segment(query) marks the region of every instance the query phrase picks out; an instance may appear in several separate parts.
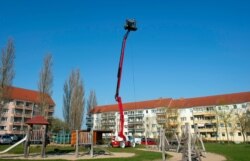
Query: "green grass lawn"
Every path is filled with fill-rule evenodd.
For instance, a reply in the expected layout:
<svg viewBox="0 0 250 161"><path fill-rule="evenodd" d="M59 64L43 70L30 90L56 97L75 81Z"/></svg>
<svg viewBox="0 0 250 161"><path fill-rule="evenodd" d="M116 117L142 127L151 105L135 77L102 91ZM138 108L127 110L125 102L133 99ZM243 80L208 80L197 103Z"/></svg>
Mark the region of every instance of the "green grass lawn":
<svg viewBox="0 0 250 161"><path fill-rule="evenodd" d="M211 152L224 155L227 159L227 161L250 161L250 144L228 144L210 143L206 143L205 146L207 151L210 152Z"/></svg>
<svg viewBox="0 0 250 161"><path fill-rule="evenodd" d="M226 144L210 143L206 143L205 146L207 151L223 155L227 158L227 161L250 161L250 144ZM119 161L144 161L161 160L161 153L157 152L152 152L139 150L138 148L127 148L123 149L119 148L108 148L109 151L114 152L122 152L133 153L137 154L133 157L127 158L119 158ZM49 146L45 149L47 154L52 153L63 153L74 152L74 148L69 146ZM13 149L8 153L15 154L23 154L23 147L24 146L20 145L18 146ZM41 146L32 146L30 150L31 153L40 153L41 151ZM0 145L0 152L10 146L8 145ZM118 159L116 158L111 158L107 159L101 159L103 161L115 161ZM92 161L101 160L99 159L91 159L91 160ZM0 160L2 161L4 159L1 159L1 154L0 156ZM90 160L84 159L85 160L90 161ZM82 149L81 147L81 151L83 151ZM138 147L141 148L143 147Z"/></svg>

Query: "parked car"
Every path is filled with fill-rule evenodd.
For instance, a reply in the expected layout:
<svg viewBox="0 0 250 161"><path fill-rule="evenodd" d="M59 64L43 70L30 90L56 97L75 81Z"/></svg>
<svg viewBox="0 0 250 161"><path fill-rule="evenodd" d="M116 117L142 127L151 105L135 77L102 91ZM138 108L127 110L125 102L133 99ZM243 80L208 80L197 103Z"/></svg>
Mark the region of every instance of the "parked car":
<svg viewBox="0 0 250 161"><path fill-rule="evenodd" d="M1 135L0 138L0 144L11 144L12 142L12 140L10 136L8 135Z"/></svg>
<svg viewBox="0 0 250 161"><path fill-rule="evenodd" d="M150 138L145 139L147 138L142 138L141 141L142 146L143 145L147 145L145 144L150 145L157 145L157 143L154 139Z"/></svg>
<svg viewBox="0 0 250 161"><path fill-rule="evenodd" d="M136 137L135 136L134 141L136 144L141 144L142 138Z"/></svg>
<svg viewBox="0 0 250 161"><path fill-rule="evenodd" d="M10 137L12 141L13 142L17 142L18 141L18 137L14 134L8 134Z"/></svg>

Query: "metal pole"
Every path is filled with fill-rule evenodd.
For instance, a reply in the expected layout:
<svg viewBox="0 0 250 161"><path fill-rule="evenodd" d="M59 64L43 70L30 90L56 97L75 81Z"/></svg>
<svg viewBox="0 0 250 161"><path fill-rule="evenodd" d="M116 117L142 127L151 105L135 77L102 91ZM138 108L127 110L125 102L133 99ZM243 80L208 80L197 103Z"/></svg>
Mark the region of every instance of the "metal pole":
<svg viewBox="0 0 250 161"><path fill-rule="evenodd" d="M161 129L162 133L161 131L161 136L162 140L161 138L162 144L162 161L166 161L165 150L165 138L164 140L165 136L165 130L163 129Z"/></svg>
<svg viewBox="0 0 250 161"><path fill-rule="evenodd" d="M78 130L76 130L76 143L75 147L76 145L75 157L78 158L78 155L79 151L78 147L79 143L78 145L79 141Z"/></svg>
<svg viewBox="0 0 250 161"><path fill-rule="evenodd" d="M42 144L41 157L44 158L45 158L45 153L46 139L46 133L47 125L41 125L43 126L42 137Z"/></svg>
<svg viewBox="0 0 250 161"><path fill-rule="evenodd" d="M94 143L93 130L92 128L90 134L91 139L90 137L91 143L91 149L90 153L92 158L93 158L93 154L94 148L93 147Z"/></svg>
<svg viewBox="0 0 250 161"><path fill-rule="evenodd" d="M187 132L188 138L188 157L189 161L193 161L191 159L191 135L190 128L188 123L186 123Z"/></svg>
<svg viewBox="0 0 250 161"><path fill-rule="evenodd" d="M31 126L32 125L28 125L28 130L26 135L27 137L25 142L24 153L24 157L27 158L28 158L29 153L28 149L30 136Z"/></svg>

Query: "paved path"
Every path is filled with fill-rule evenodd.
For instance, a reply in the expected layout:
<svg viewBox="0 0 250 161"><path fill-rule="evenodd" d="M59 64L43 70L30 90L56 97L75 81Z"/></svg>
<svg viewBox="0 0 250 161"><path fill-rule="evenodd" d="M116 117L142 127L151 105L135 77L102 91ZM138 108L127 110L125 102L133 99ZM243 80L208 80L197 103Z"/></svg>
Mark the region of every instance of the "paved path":
<svg viewBox="0 0 250 161"><path fill-rule="evenodd" d="M30 154L28 158L24 158L23 155L24 154L7 154L1 155L1 159L17 159L34 160L43 160L50 159L48 160L59 159L72 160L85 159L89 159L106 158L125 158L132 157L136 154L132 153L122 153L112 152L112 154L110 155L97 155L92 158L90 155L81 155L81 154L76 158L74 153L63 154L59 155L54 155L48 154L47 153L46 158L41 158L40 154Z"/></svg>
<svg viewBox="0 0 250 161"><path fill-rule="evenodd" d="M35 160L43 159L44 160L49 159L53 160L54 159L76 160L81 159L89 159L106 158L125 158L132 157L136 154L132 153L122 153L112 152L112 154L110 155L97 155L92 158L89 156L91 155L80 155L78 156L80 157L76 158L74 153L63 154L59 155L55 155L47 154L47 156L46 158L42 158L41 159L40 154L30 154L29 158L27 158L27 159L23 157L23 154L7 154L1 155L1 159L16 159ZM212 153L206 153L206 157L204 159L202 156L202 161L225 161L226 159L224 156ZM171 152L166 152L172 156L171 158L167 159L167 161L181 161L182 155L181 153ZM151 151L156 151L154 150L142 149L140 150ZM162 161L160 160L154 160L157 161ZM157 152L159 152L158 150Z"/></svg>
<svg viewBox="0 0 250 161"><path fill-rule="evenodd" d="M226 158L224 156L212 153L207 152L206 155L205 159L204 157L202 157L202 161L226 161ZM182 155L181 153L171 152L166 152L172 156L174 156L170 158L166 161L181 161Z"/></svg>

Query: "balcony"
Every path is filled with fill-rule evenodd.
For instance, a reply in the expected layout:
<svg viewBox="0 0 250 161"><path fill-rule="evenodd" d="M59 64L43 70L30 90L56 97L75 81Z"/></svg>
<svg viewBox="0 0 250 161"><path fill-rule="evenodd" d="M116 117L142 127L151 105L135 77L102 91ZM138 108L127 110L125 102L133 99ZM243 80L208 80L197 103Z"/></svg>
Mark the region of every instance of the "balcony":
<svg viewBox="0 0 250 161"><path fill-rule="evenodd" d="M131 132L144 132L145 130L145 128L128 128L128 131Z"/></svg>
<svg viewBox="0 0 250 161"><path fill-rule="evenodd" d="M157 110L156 115L166 115L166 111L164 110L160 110L162 111L158 111Z"/></svg>
<svg viewBox="0 0 250 161"><path fill-rule="evenodd" d="M116 124L115 122L101 122L101 124L105 126L105 125L109 125L112 126Z"/></svg>
<svg viewBox="0 0 250 161"><path fill-rule="evenodd" d="M161 118L157 118L157 123L162 123L160 124L165 123L166 123L166 119L165 118L163 119Z"/></svg>
<svg viewBox="0 0 250 161"><path fill-rule="evenodd" d="M215 132L216 130L212 128L199 128L199 130L198 128L199 132Z"/></svg>
<svg viewBox="0 0 250 161"><path fill-rule="evenodd" d="M17 105L16 104L15 109L23 109L25 107L22 105Z"/></svg>
<svg viewBox="0 0 250 161"><path fill-rule="evenodd" d="M31 118L33 116L30 114L25 114L24 117L27 118Z"/></svg>
<svg viewBox="0 0 250 161"><path fill-rule="evenodd" d="M31 112L33 108L32 107L32 106L25 106L25 110L31 110Z"/></svg>
<svg viewBox="0 0 250 161"><path fill-rule="evenodd" d="M193 111L193 115L195 116L196 115L211 116L215 116L216 115L215 111Z"/></svg>
<svg viewBox="0 0 250 161"><path fill-rule="evenodd" d="M54 111L54 109L46 109L45 111L49 113L53 113Z"/></svg>
<svg viewBox="0 0 250 161"><path fill-rule="evenodd" d="M22 122L20 121L15 121L17 122L13 122L13 125L17 126L21 126L22 124Z"/></svg>
<svg viewBox="0 0 250 161"><path fill-rule="evenodd" d="M22 117L23 116L22 113L16 113L15 112L14 117Z"/></svg>
<svg viewBox="0 0 250 161"><path fill-rule="evenodd" d="M142 113L130 113L129 112L128 117L144 117L144 114Z"/></svg>
<svg viewBox="0 0 250 161"><path fill-rule="evenodd" d="M168 126L175 127L179 126L178 125L178 122L166 122Z"/></svg>
<svg viewBox="0 0 250 161"><path fill-rule="evenodd" d="M128 124L143 124L144 121L142 120L128 120Z"/></svg>
<svg viewBox="0 0 250 161"><path fill-rule="evenodd" d="M208 123L214 123L218 122L214 119L213 120L199 119L194 119L194 123L198 123L196 124L201 123L203 124Z"/></svg>
<svg viewBox="0 0 250 161"><path fill-rule="evenodd" d="M0 126L6 126L7 122L8 121L1 121Z"/></svg>

